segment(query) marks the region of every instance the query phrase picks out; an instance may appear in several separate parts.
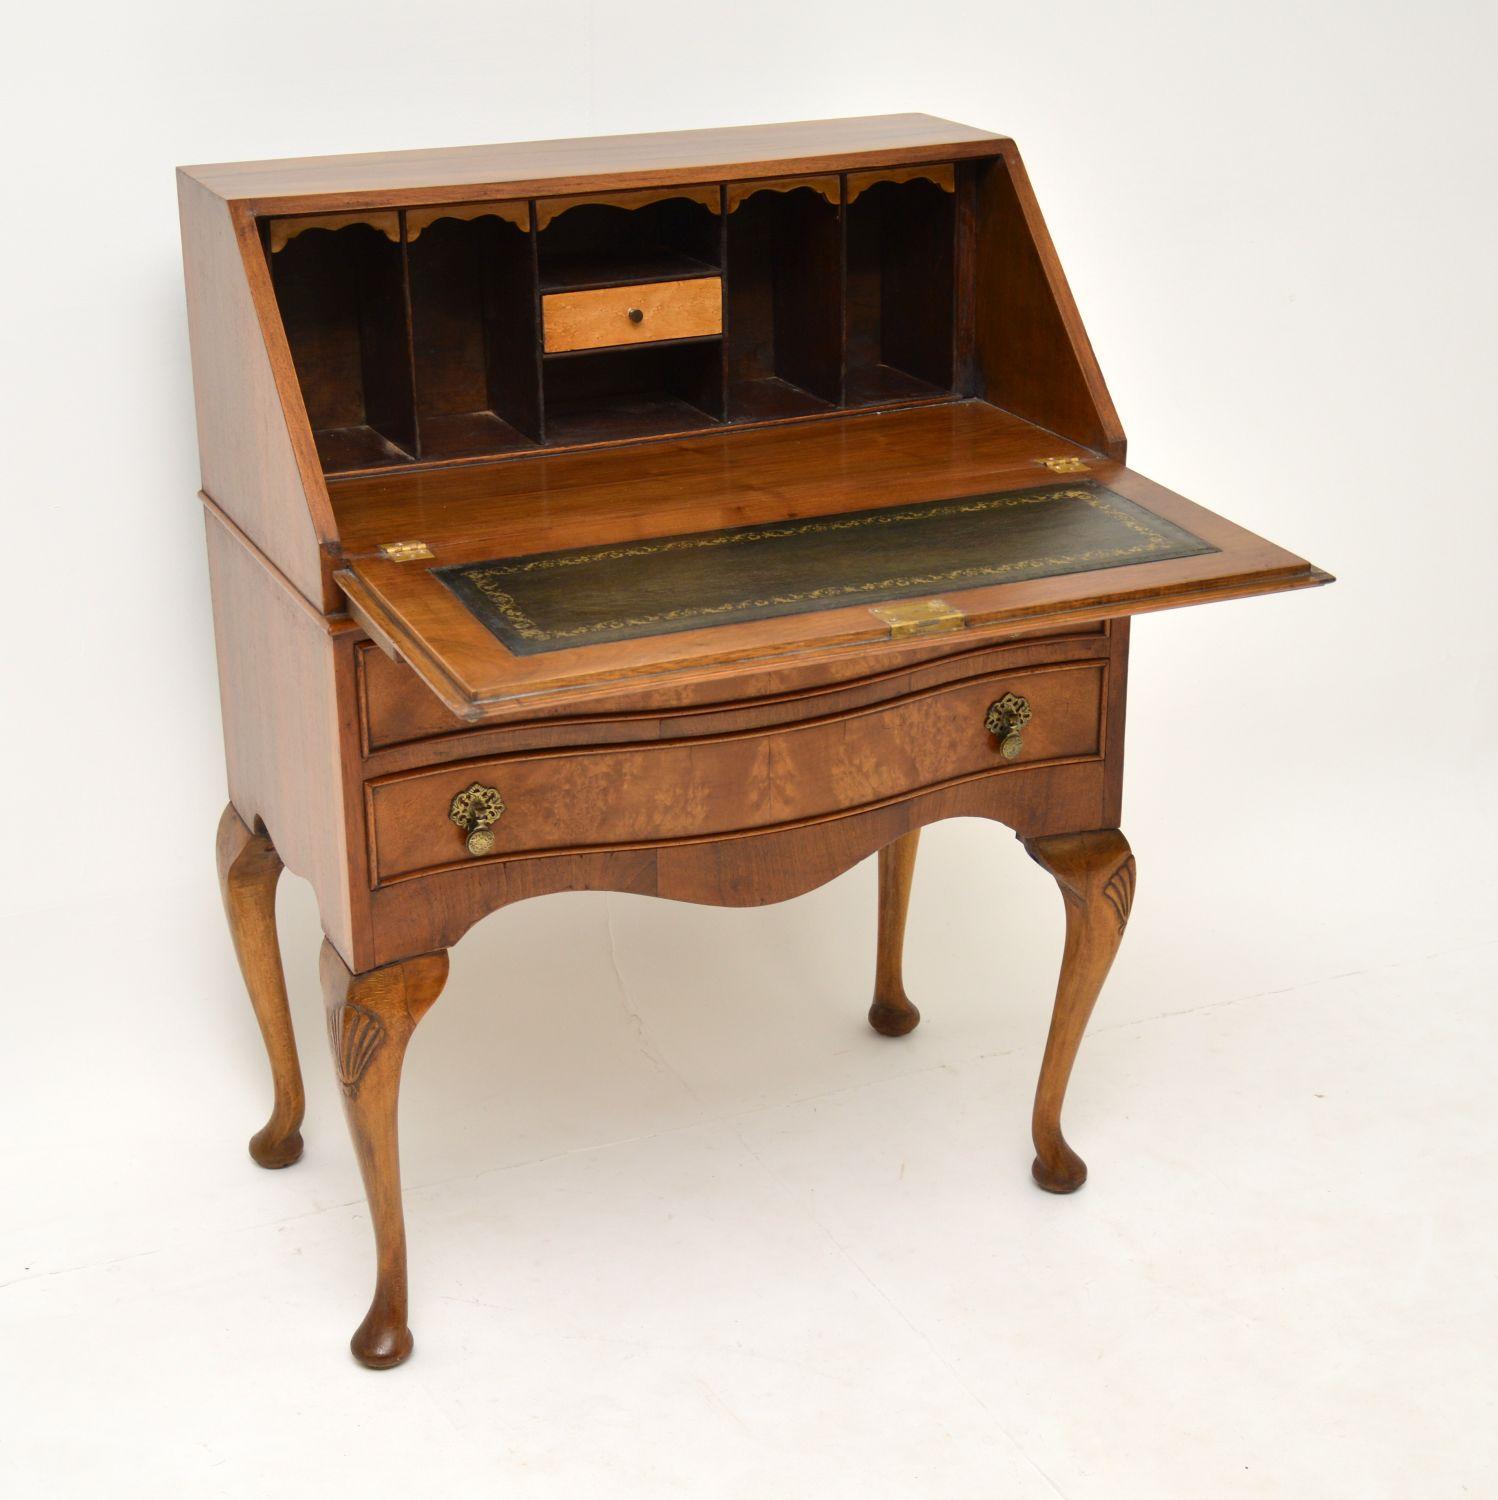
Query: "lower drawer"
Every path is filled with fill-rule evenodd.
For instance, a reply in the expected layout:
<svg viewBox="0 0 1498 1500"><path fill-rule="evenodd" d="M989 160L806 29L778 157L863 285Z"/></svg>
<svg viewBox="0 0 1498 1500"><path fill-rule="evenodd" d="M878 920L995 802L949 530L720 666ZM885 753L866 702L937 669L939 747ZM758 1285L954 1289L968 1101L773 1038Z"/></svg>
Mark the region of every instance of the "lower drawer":
<svg viewBox="0 0 1498 1500"><path fill-rule="evenodd" d="M376 885L476 860L466 848L467 833L448 816L455 797L473 784L496 790L505 809L492 826L493 848L479 859L500 860L528 855L686 842L811 822L880 805L918 792L986 775L1021 774L1027 767L1098 756L1102 751L1106 664L1091 662L1027 672L990 674L791 724L733 734L514 754L394 775L365 784L372 876ZM990 707L1011 693L1028 705L1029 716L1008 759L984 722Z"/></svg>

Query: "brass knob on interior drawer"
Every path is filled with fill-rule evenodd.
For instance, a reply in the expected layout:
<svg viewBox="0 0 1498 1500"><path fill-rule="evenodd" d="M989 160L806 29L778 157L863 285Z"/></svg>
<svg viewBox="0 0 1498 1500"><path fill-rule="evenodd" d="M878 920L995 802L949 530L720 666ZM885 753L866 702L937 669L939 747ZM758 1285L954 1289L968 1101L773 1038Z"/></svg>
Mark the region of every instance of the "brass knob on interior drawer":
<svg viewBox="0 0 1498 1500"><path fill-rule="evenodd" d="M627 316L630 322L637 325L643 322L644 316L644 312L641 308L635 307L627 310Z"/></svg>
<svg viewBox="0 0 1498 1500"><path fill-rule="evenodd" d="M1029 700L1015 693L1008 693L991 705L985 717L985 728L999 739L1001 753L1007 759L1015 759L1023 750L1022 733L1033 717Z"/></svg>
<svg viewBox="0 0 1498 1500"><path fill-rule="evenodd" d="M450 820L466 832L465 846L470 854L477 857L492 853L496 840L491 827L505 811L505 804L498 790L475 782L459 793L452 800L449 811Z"/></svg>

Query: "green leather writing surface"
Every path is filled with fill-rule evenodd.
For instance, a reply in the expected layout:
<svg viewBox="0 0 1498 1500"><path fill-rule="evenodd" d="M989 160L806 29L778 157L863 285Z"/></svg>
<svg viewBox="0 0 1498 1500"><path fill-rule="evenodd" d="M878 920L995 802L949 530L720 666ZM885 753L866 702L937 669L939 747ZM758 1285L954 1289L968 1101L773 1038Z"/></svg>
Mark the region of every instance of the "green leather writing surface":
<svg viewBox="0 0 1498 1500"><path fill-rule="evenodd" d="M476 617L516 656L816 611L1209 553L1218 549L1100 484L1085 481L479 562L433 570Z"/></svg>

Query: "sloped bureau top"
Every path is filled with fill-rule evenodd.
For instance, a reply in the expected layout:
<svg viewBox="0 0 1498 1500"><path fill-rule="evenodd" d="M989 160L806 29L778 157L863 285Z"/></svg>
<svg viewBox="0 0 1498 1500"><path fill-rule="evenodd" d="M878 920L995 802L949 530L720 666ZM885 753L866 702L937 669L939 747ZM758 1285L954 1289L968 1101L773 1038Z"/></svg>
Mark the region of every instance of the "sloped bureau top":
<svg viewBox="0 0 1498 1500"><path fill-rule="evenodd" d="M768 176L870 165L995 155L1008 138L924 114L896 114L803 122L452 148L187 166L178 170L227 202L242 203L255 214L296 212L304 208L403 206L493 196L595 191L640 183L692 182L727 176Z"/></svg>

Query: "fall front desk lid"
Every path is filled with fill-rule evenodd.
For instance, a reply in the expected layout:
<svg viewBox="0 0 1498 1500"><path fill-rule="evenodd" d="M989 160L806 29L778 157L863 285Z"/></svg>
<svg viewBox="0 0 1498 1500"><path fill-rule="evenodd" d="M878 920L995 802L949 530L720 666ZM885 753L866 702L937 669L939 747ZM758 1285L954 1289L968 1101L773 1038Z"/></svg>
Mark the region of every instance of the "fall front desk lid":
<svg viewBox="0 0 1498 1500"><path fill-rule="evenodd" d="M1214 553L1220 549L1096 481L1087 480L891 507L474 562L433 569L435 575L509 652L517 657L774 618Z"/></svg>

